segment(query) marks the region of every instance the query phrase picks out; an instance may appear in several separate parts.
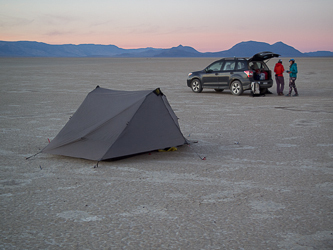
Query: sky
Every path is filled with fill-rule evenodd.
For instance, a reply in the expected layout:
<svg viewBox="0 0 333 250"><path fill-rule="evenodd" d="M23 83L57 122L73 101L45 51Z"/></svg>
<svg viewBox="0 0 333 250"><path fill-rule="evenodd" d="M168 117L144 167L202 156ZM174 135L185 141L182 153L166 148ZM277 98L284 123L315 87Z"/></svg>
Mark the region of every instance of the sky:
<svg viewBox="0 0 333 250"><path fill-rule="evenodd" d="M272 44L281 41L303 52L325 51L333 51L333 0L252 0L189 0L82 0L0 0L0 41L34 41L52 44L112 44L124 49L149 47L160 48L171 48L179 45L190 46L201 52L215 52L229 49L234 45L243 41L257 41Z"/></svg>

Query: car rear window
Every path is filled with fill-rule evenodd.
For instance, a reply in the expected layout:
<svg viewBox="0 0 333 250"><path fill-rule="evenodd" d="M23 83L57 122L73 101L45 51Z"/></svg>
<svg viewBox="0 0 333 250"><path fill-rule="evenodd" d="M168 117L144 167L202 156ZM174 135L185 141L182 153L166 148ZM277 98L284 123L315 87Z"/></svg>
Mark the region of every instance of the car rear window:
<svg viewBox="0 0 333 250"><path fill-rule="evenodd" d="M268 68L267 66L264 62L260 61L251 61L249 64L250 69L255 70L268 70Z"/></svg>

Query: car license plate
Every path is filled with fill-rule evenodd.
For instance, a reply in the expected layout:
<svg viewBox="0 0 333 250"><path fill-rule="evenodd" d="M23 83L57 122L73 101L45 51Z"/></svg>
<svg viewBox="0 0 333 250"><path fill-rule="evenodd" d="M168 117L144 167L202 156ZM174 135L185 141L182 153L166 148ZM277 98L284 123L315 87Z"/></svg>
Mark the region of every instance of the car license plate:
<svg viewBox="0 0 333 250"><path fill-rule="evenodd" d="M263 84L267 84L267 82L263 82Z"/></svg>

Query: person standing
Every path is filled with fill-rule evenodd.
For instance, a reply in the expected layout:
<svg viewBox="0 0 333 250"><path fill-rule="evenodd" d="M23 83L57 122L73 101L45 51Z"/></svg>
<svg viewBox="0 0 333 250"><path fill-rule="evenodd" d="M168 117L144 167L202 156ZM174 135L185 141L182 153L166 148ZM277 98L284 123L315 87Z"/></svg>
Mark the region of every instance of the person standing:
<svg viewBox="0 0 333 250"><path fill-rule="evenodd" d="M289 71L286 72L289 73L289 93L285 96L291 96L292 90L293 88L295 92L296 93L292 96L298 96L298 93L295 82L297 78L297 74L298 72L297 68L297 64L296 64L294 59L290 59L289 61L290 65Z"/></svg>
<svg viewBox="0 0 333 250"><path fill-rule="evenodd" d="M282 65L282 61L283 60L279 59L274 68L276 84L277 84L277 93L280 97L281 96L283 95L284 85L284 76L283 78L284 66Z"/></svg>

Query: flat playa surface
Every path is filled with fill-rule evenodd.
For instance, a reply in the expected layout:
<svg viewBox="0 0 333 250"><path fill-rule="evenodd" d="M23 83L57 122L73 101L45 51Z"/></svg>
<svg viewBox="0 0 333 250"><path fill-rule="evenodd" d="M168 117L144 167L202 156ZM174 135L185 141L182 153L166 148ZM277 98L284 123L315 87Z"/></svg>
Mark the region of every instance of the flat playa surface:
<svg viewBox="0 0 333 250"><path fill-rule="evenodd" d="M186 85L187 73L202 69L216 59L208 58L151 59L65 58L0 58L0 158L0 249L253 249L333 249L333 58L297 58L299 73L296 83L300 97L277 97L275 82L272 89L273 95L252 98L247 91L241 96L233 96L228 90L222 93L206 90L196 95ZM97 86L122 90L136 90L161 88L178 117L183 134L188 140L199 141L190 146L184 145L174 152L150 152L116 161L103 161L95 168L96 162L74 158L41 154L28 160L24 159L34 154L47 145L48 139L53 139L88 94ZM277 59L268 62L270 69L274 68ZM288 59L284 58L283 63L286 68ZM286 83L285 94L289 88Z"/></svg>

